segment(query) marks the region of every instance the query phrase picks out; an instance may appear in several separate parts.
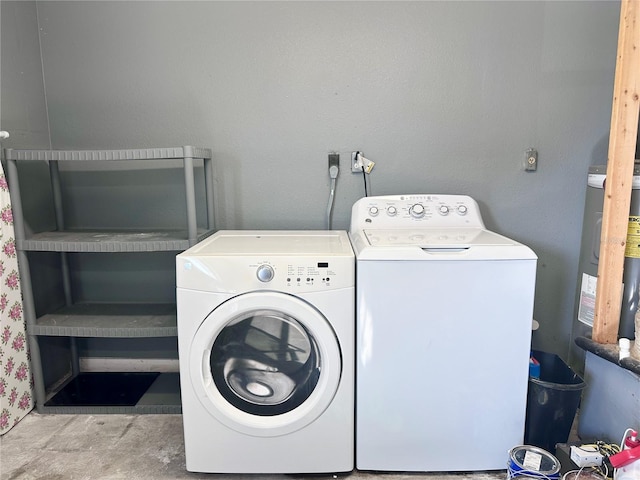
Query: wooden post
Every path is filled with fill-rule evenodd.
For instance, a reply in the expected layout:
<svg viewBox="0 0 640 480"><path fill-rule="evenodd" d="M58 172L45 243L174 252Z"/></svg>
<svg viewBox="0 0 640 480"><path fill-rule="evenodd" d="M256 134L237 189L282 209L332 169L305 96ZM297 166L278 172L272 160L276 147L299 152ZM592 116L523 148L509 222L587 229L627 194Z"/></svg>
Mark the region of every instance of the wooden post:
<svg viewBox="0 0 640 480"><path fill-rule="evenodd" d="M603 217L593 332L593 340L599 343L617 343L622 294L622 278L631 194L639 112L640 72L640 4L639 0L622 0L614 87Z"/></svg>

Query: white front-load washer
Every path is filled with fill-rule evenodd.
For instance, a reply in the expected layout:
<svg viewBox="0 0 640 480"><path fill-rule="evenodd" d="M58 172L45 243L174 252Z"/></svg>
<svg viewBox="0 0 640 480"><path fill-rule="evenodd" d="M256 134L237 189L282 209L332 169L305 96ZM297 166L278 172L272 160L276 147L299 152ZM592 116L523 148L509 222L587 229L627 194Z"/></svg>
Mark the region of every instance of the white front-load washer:
<svg viewBox="0 0 640 480"><path fill-rule="evenodd" d="M524 433L533 306L537 258L531 249L515 241L487 230L484 226L477 203L470 197L457 195L400 195L363 198L355 203L352 210L350 235L356 256L356 468L363 470L398 471L471 471L505 469L510 448L522 444Z"/></svg>
<svg viewBox="0 0 640 480"><path fill-rule="evenodd" d="M220 231L177 256L177 314L182 408L187 471L214 473L330 473L351 471L354 467L354 422L355 260L347 233L340 231Z"/></svg>

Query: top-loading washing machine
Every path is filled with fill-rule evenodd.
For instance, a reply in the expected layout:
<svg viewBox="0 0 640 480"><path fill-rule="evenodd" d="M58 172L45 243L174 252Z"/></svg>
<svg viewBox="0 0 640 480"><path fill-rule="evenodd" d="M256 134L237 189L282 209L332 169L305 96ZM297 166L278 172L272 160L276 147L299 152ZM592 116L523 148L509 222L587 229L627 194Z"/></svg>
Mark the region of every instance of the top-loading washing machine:
<svg viewBox="0 0 640 480"><path fill-rule="evenodd" d="M351 471L354 466L354 362L355 260L347 233L339 231L220 231L177 256L177 315L181 390L187 471L216 473L310 473Z"/></svg>
<svg viewBox="0 0 640 480"><path fill-rule="evenodd" d="M523 443L525 420L532 319L537 257L530 248L484 228L477 203L471 197L458 195L399 195L363 198L353 205L350 234L356 257L356 468L364 470L399 471L468 471L504 469L508 459L508 450Z"/></svg>

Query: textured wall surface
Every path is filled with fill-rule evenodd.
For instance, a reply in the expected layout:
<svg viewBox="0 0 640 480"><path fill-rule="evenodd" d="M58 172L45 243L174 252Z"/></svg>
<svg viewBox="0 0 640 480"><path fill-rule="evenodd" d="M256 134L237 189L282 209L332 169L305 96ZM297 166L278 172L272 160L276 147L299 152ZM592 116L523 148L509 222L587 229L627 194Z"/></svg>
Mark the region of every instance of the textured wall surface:
<svg viewBox="0 0 640 480"><path fill-rule="evenodd" d="M193 144L212 147L216 161L216 192L218 228L272 229L324 228L328 194L327 153L336 150L342 155L333 227L346 230L353 202L363 195L362 177L348 172L350 151L360 150L377 163L369 181L373 194L426 193L466 193L478 200L488 227L530 245L539 256L535 317L542 325L534 337L535 347L566 355L574 306L580 236L588 165L606 162L620 2L493 2L489 1L425 2L21 2L2 2L2 129L25 129L30 135L13 137L15 147L41 147L50 140L41 132L48 121L52 148L117 148ZM94 192L105 190L114 181L111 175L90 177L91 172L68 172L70 218L79 223L102 215L141 188L152 192L158 182L172 199L176 172L150 173L148 185L124 184L113 202L102 202L98 212L81 209ZM531 146L540 151L538 172L523 171L524 151ZM33 66L34 81L5 85L17 78L13 66ZM6 16L17 10L31 12L31 17L19 20L24 29L7 28ZM155 214L159 204L144 202L126 215L142 217ZM21 115L30 103L37 111L37 123L26 125ZM39 48L26 48L16 40L39 35ZM169 218L180 217L181 208L164 207ZM40 111L45 93L48 118ZM15 107L15 92L25 93Z"/></svg>

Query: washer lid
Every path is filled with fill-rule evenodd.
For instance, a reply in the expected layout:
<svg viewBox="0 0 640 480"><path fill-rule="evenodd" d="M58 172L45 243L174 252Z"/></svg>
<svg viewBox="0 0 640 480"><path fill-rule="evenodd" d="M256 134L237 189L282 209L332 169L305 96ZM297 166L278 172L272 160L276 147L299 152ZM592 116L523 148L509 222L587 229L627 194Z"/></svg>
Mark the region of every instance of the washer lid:
<svg viewBox="0 0 640 480"><path fill-rule="evenodd" d="M484 229L440 228L438 229L380 229L360 230L350 234L356 257L358 261L376 260L391 261L440 261L449 260L462 261L491 260L534 260L538 258L530 248L516 241Z"/></svg>
<svg viewBox="0 0 640 480"><path fill-rule="evenodd" d="M451 248L455 249L468 248L474 245L496 246L513 245L518 243L500 235L483 229L476 229L453 228L449 229L429 229L403 230L399 229L377 230L364 230L365 235L371 247L408 246L426 248Z"/></svg>
<svg viewBox="0 0 640 480"><path fill-rule="evenodd" d="M221 230L181 254L194 256L201 255L211 256L248 255L269 255L273 256L284 255L310 256L327 255L341 255L352 256L353 252L346 231L294 231L251 231Z"/></svg>

